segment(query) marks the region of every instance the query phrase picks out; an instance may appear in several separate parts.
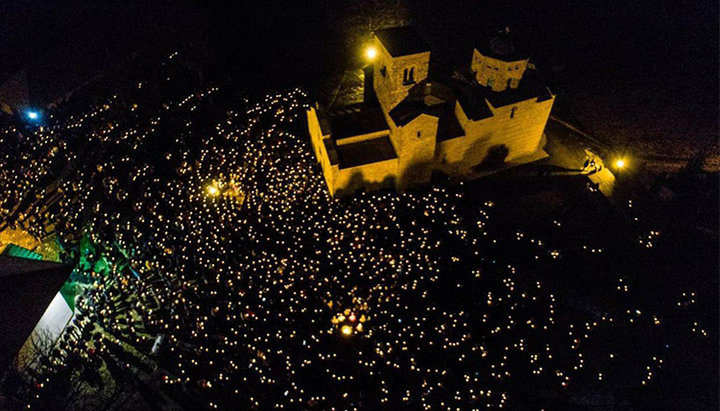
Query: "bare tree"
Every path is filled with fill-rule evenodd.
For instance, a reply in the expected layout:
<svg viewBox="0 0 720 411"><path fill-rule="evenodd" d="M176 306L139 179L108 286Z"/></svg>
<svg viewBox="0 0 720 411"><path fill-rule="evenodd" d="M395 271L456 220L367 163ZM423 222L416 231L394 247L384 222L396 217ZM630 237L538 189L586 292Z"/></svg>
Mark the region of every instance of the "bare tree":
<svg viewBox="0 0 720 411"><path fill-rule="evenodd" d="M48 330L44 329L39 329L31 334L28 341L19 352L16 360L16 364L20 370L24 371L28 369L39 365L49 361L56 345L56 340Z"/></svg>
<svg viewBox="0 0 720 411"><path fill-rule="evenodd" d="M409 8L406 0L358 0L348 4L344 11L340 12L340 17L338 21L340 25L340 29L350 49L359 48L369 40L373 31L383 28L407 25L409 22Z"/></svg>

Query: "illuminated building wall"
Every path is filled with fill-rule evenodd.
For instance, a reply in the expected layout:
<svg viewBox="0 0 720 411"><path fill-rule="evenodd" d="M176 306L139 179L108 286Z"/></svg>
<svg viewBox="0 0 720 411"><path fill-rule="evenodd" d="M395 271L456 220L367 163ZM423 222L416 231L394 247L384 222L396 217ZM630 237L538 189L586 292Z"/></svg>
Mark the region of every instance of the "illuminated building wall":
<svg viewBox="0 0 720 411"><path fill-rule="evenodd" d="M393 57L387 50L376 36L373 41L379 51L374 64L374 89L382 108L386 111L390 110L407 97L411 88L427 79L429 69L430 51Z"/></svg>
<svg viewBox="0 0 720 411"><path fill-rule="evenodd" d="M46 352L38 352L36 351L52 348L63 332L65 328L72 319L74 314L67 302L60 292L58 292L43 314L30 335L18 353L18 359L19 365L23 367L29 365L36 359L38 355L47 354Z"/></svg>
<svg viewBox="0 0 720 411"><path fill-rule="evenodd" d="M494 91L499 92L510 88L514 89L518 87L520 82L527 67L528 59L523 59L511 61L505 61L488 56L484 56L476 49L474 48L471 68L475 75L476 80L479 84L490 87Z"/></svg>
<svg viewBox="0 0 720 411"><path fill-rule="evenodd" d="M516 52L507 31L495 37L484 47L474 47L470 67L477 84L464 86L465 90L455 90L448 99L444 90L449 87L427 81L430 56L429 48L412 29L405 27L377 31L371 45L373 64L373 88L386 125L367 131L367 125L358 124L357 135L348 135L346 122L341 136L334 135L334 124L314 107L308 110L308 126L314 152L320 164L331 195L354 192L358 188L375 189L393 184L398 191L427 183L435 170L460 178L474 178L500 168L538 159L548 155L542 151L543 134L555 97L535 75L530 82L525 78L529 59ZM346 159L349 145L364 142L386 149L379 141L388 136L394 154L375 158L371 155L348 166ZM347 112L357 112L360 108L350 107Z"/></svg>
<svg viewBox="0 0 720 411"><path fill-rule="evenodd" d="M395 186L398 173L398 159L394 158L350 167L341 167L338 149L342 152L344 146L352 145L362 142L371 142L381 138L387 138L389 133L385 131L360 135L337 141L332 138L325 120L320 118L315 108L311 107L308 113L308 125L312 146L321 166L324 178L331 195L335 196L338 191L342 193L351 193L360 188L370 189Z"/></svg>
<svg viewBox="0 0 720 411"><path fill-rule="evenodd" d="M390 116L386 117L391 129L391 139L398 155L397 186L401 190L427 183L431 177L432 172L435 166L435 158L436 138L438 126L438 117L424 114L417 117L405 125L397 127Z"/></svg>
<svg viewBox="0 0 720 411"><path fill-rule="evenodd" d="M488 157L492 150L496 150L497 155L502 156L502 162L511 162L534 153L541 149L542 137L555 97L538 103L534 98L503 107L497 108L491 108L494 116L477 121L469 120L465 114L460 103L456 102L456 115L465 132L464 136L439 142L437 147L436 160L436 168L449 175L456 176L472 176L475 167L482 164Z"/></svg>

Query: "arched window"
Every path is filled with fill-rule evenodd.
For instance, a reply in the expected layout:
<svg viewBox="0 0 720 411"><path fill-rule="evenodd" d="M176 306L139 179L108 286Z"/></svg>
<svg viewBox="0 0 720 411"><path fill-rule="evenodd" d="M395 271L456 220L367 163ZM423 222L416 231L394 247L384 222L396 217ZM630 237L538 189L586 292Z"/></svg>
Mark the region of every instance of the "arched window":
<svg viewBox="0 0 720 411"><path fill-rule="evenodd" d="M514 115L517 109L517 107L512 107L511 109L510 118L514 118Z"/></svg>
<svg viewBox="0 0 720 411"><path fill-rule="evenodd" d="M403 84L405 85L414 83L414 67L413 67L409 69L404 69L403 74Z"/></svg>

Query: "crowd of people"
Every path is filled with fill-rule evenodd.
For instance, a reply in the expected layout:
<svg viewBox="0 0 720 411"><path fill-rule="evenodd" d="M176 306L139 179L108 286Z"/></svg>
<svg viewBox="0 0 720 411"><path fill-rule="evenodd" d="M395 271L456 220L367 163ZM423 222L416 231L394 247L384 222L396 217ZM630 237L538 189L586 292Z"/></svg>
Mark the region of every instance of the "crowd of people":
<svg viewBox="0 0 720 411"><path fill-rule="evenodd" d="M102 397L110 380L134 379L148 388L133 400L153 404L171 400L193 409L380 409L463 409L520 407L524 404L618 404L617 387L629 390L651 384L663 367L662 320L636 305L627 288L628 278L609 273L606 305L589 309L552 276L573 259L598 268L607 261L605 244L565 244L524 233L521 222L504 219L497 203L475 196L466 184L437 184L410 192L361 193L337 200L330 197L307 140L304 118L310 99L300 88L270 95L255 102L226 95L219 86L205 84L176 52L154 65L135 69L92 106L84 99L47 111L40 122L7 124L0 131L0 192L0 221L10 226L23 228L40 238L55 232L65 260L77 266L72 278L78 283L77 315L55 348L31 373L34 383L26 393L27 408L50 407L67 392L71 374L88 387L84 392ZM562 232L561 223L554 220L555 236Z"/></svg>

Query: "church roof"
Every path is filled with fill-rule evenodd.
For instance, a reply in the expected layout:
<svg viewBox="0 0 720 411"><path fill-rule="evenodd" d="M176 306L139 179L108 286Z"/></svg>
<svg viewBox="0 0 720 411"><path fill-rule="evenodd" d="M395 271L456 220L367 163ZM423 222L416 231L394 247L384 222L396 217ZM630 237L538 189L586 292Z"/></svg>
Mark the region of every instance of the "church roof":
<svg viewBox="0 0 720 411"><path fill-rule="evenodd" d="M422 114L430 115L439 119L437 134L437 140L442 141L457 137L464 135L464 131L458 121L454 111L454 104L450 102L430 105L421 100L412 100L406 98L390 111L390 115L398 126L404 126Z"/></svg>
<svg viewBox="0 0 720 411"><path fill-rule="evenodd" d="M464 135L464 131L458 121L454 111L454 101L447 101L449 96L443 86L437 83L422 82L410 89L408 96L392 109L390 110L389 114L395 124L401 127L406 125L422 114L433 116L439 119L437 134L437 140L442 141Z"/></svg>
<svg viewBox="0 0 720 411"><path fill-rule="evenodd" d="M483 94L477 89L481 86L474 85L462 90L458 94L458 101L463 111L468 118L469 119L475 121L492 117L493 114Z"/></svg>
<svg viewBox="0 0 720 411"><path fill-rule="evenodd" d="M398 158L388 136L382 137L348 144L338 145L336 148L339 160L339 169L355 167L363 165L393 159Z"/></svg>
<svg viewBox="0 0 720 411"><path fill-rule="evenodd" d="M0 255L0 367L5 367L18 352L31 333L49 305L64 283L72 270L71 266L51 262L27 259Z"/></svg>
<svg viewBox="0 0 720 411"><path fill-rule="evenodd" d="M535 99L539 102L552 98L552 94L540 77L534 70L526 70L521 81L516 89L509 88L499 92L493 91L488 87L475 83L471 85L464 85L459 86L457 92L458 96L458 100L463 110L470 120L476 121L493 116L490 106L497 108L506 106L530 99Z"/></svg>
<svg viewBox="0 0 720 411"><path fill-rule="evenodd" d="M477 43L475 47L482 55L508 62L521 60L529 58L528 56L517 49L516 43L509 29L506 29L496 34Z"/></svg>
<svg viewBox="0 0 720 411"><path fill-rule="evenodd" d="M426 97L432 95L433 88L431 83L427 81L423 81L416 84L409 89L408 94L404 99L389 111L389 115L397 126L404 126L422 114L429 114L429 106L425 101Z"/></svg>
<svg viewBox="0 0 720 411"><path fill-rule="evenodd" d="M462 128L458 120L454 110L454 103L446 103L434 107L437 108L435 112L439 119L437 135L437 141L443 141L458 137L465 135L465 132Z"/></svg>
<svg viewBox="0 0 720 411"><path fill-rule="evenodd" d="M409 55L430 51L429 46L411 26L403 26L378 30L374 32L375 36L379 39L387 51L394 57Z"/></svg>
<svg viewBox="0 0 720 411"><path fill-rule="evenodd" d="M501 107L509 105L534 98L538 101L544 101L553 97L545 83L534 70L526 70L518 87L514 89L509 88L501 92L493 92L490 88L478 85L477 87L480 93L482 93L490 104L494 107Z"/></svg>
<svg viewBox="0 0 720 411"><path fill-rule="evenodd" d="M346 106L326 113L332 135L336 140L355 136L389 130L386 120L379 106L374 106L363 103Z"/></svg>
<svg viewBox="0 0 720 411"><path fill-rule="evenodd" d="M422 114L425 113L428 108L421 100L416 100L409 98L405 98L393 108L390 110L389 114L397 126L403 127Z"/></svg>

